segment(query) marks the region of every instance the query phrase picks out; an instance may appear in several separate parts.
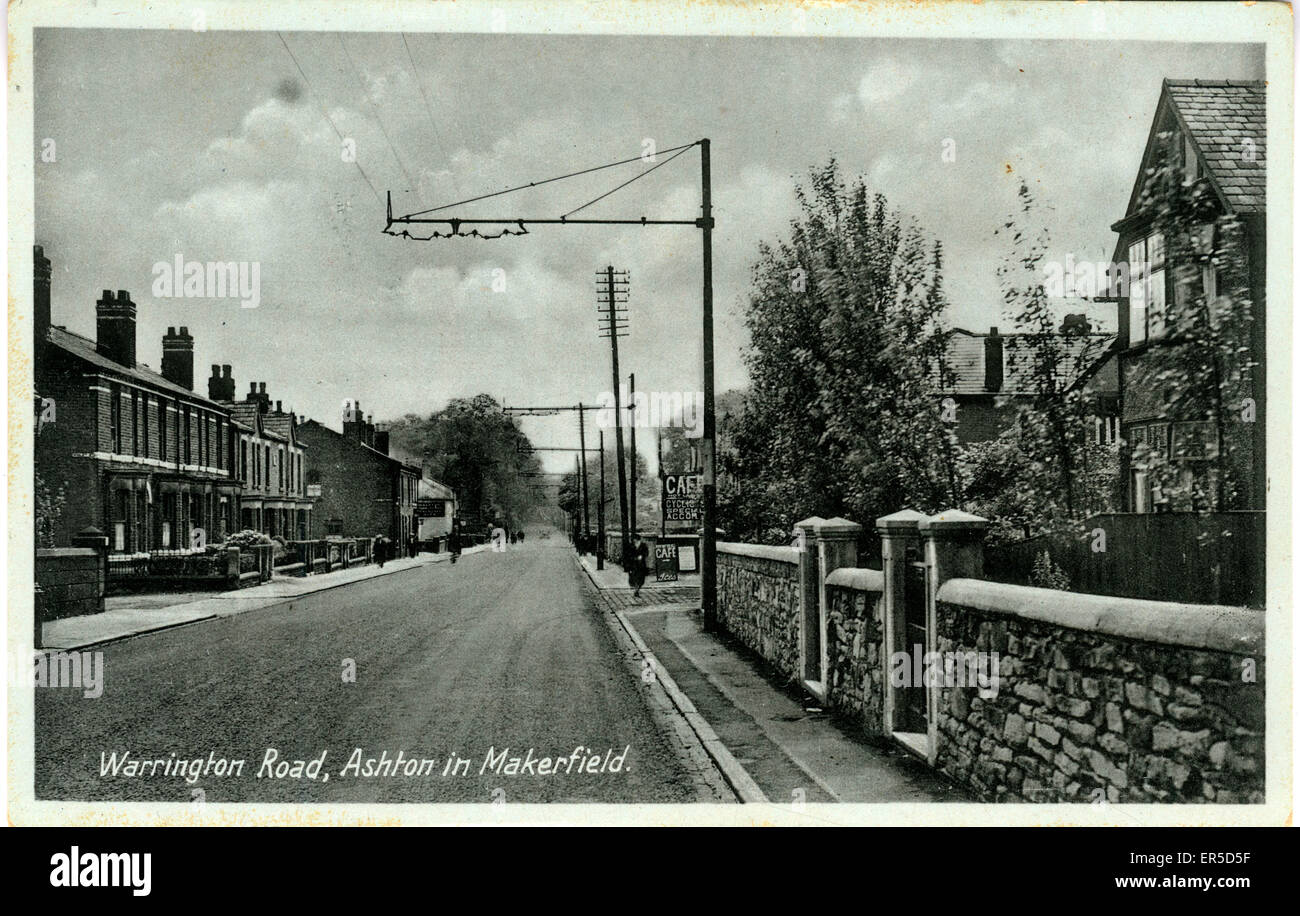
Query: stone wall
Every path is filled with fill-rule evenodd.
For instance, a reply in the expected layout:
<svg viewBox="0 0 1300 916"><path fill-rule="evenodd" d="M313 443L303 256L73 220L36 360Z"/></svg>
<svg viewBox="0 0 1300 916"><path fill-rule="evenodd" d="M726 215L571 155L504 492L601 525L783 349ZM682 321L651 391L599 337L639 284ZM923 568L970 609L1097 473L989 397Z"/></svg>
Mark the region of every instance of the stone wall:
<svg viewBox="0 0 1300 916"><path fill-rule="evenodd" d="M832 572L826 579L827 605L828 701L836 713L859 725L865 734L880 735L883 730L885 680L888 660L884 650L883 573L877 570L844 568Z"/></svg>
<svg viewBox="0 0 1300 916"><path fill-rule="evenodd" d="M35 578L42 591L42 616L45 621L97 613L104 610L104 574L97 551L87 548L54 548L37 550Z"/></svg>
<svg viewBox="0 0 1300 916"><path fill-rule="evenodd" d="M730 634L771 663L784 675L796 678L799 661L799 589L797 553L789 548L726 543L717 543L717 605L719 622Z"/></svg>
<svg viewBox="0 0 1300 916"><path fill-rule="evenodd" d="M1262 613L1237 608L1144 601L1012 586L971 579L953 579L940 586L936 609L939 652L999 652L998 682L993 697L983 698L975 687L940 688L936 766L990 800L1058 801L1259 803L1264 798L1264 629Z"/></svg>

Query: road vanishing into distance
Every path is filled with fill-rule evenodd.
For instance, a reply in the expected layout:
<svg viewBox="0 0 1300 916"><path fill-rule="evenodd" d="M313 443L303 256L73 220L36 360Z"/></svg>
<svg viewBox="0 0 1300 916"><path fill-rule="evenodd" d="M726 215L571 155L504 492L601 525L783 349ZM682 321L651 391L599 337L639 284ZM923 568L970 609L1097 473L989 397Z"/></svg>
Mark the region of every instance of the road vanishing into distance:
<svg viewBox="0 0 1300 916"><path fill-rule="evenodd" d="M635 659L616 644L567 543L559 536L442 563L406 569L256 610L104 645L103 696L89 699L73 688L36 690L35 786L37 798L93 801L326 803L593 802L674 803L720 800L647 702Z"/></svg>

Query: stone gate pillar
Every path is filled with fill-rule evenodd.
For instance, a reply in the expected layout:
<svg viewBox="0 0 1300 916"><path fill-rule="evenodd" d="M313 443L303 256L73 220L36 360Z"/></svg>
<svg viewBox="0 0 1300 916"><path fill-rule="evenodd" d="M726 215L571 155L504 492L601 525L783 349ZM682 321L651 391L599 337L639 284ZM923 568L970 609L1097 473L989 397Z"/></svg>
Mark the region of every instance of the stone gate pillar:
<svg viewBox="0 0 1300 916"><path fill-rule="evenodd" d="M793 531L794 540L792 546L798 556L799 621L799 659L797 663L799 681L806 686L809 682L816 683L820 680L820 648L817 642L820 616L820 600L818 546L816 535L817 526L825 522L823 518L815 516L796 522Z"/></svg>
<svg viewBox="0 0 1300 916"><path fill-rule="evenodd" d="M904 621L904 581L909 549L919 556L920 546L919 524L928 517L914 510L906 509L876 519L876 528L882 542L883 600L883 648L881 662L888 674L890 660L895 652L908 652ZM896 693L886 675L883 710L883 729L886 734L892 733L901 723L901 712Z"/></svg>

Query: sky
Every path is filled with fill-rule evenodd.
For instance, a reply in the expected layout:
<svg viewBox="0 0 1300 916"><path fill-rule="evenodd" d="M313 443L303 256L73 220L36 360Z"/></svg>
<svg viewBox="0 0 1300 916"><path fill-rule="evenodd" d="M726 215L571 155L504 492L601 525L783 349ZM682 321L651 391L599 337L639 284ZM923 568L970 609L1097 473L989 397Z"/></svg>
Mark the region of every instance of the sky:
<svg viewBox="0 0 1300 916"><path fill-rule="evenodd" d="M608 265L630 272L629 330L620 343L621 372L635 372L640 391L693 392L700 388L701 233L692 228L536 226L521 238L408 241L383 235L385 194L400 215L709 137L712 153L717 390L746 384L744 310L760 243L783 239L796 212L794 187L832 156L944 245L951 325L979 330L1004 322L995 270L1008 250L994 230L1011 214L1019 181L1030 183L1055 257L1109 261L1115 239L1108 226L1123 215L1164 78L1263 79L1260 46L1164 42L536 36L475 34L249 32L39 29L35 42L36 239L53 263L53 322L94 337L94 302L105 288L129 290L138 306L137 358L157 369L166 327L186 325L195 339L196 388L204 394L211 363L231 363L240 397L257 380L287 408L338 427L344 399L357 399L376 422L438 410L451 398L487 392L510 406L591 403L612 388L608 342L598 336L595 273ZM581 213L596 218L696 219L700 206L699 152L693 149ZM656 158L456 208L457 216L556 218L668 157ZM262 296L254 309L236 299L154 297L155 264L184 260L258 263ZM523 421L536 445L575 445L576 422L571 415ZM555 453L546 466L566 468L571 460ZM1094 320L1113 327L1114 318L1099 308ZM53 140L54 162L38 155Z"/></svg>

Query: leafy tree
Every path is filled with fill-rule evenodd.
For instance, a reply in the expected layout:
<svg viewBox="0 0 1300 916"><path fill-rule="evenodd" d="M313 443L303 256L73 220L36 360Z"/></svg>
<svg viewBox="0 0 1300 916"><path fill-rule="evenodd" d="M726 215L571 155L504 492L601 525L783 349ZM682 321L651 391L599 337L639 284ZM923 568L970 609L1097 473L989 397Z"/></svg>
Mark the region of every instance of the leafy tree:
<svg viewBox="0 0 1300 916"><path fill-rule="evenodd" d="M861 178L846 184L834 160L810 174L808 186L796 188L801 211L785 240L761 246L746 316L752 342L746 354L752 385L734 430L738 453L726 468L736 479L741 498L721 503L723 527L738 535L767 540L788 539L791 525L801 517L843 515L868 520L907 506L935 512L961 499L954 433L941 422L938 405L947 373L941 250L911 220L891 209L883 196L869 193Z"/></svg>
<svg viewBox="0 0 1300 916"><path fill-rule="evenodd" d="M474 397L452 399L444 409L424 418L412 414L387 425L392 447L418 459L430 475L454 489L462 516L485 526L496 521L513 528L532 516L536 503L531 484L541 465L530 451L530 442L492 396L481 394Z"/></svg>
<svg viewBox="0 0 1300 916"><path fill-rule="evenodd" d="M37 471L34 481L36 545L41 548L52 548L56 546L56 530L66 504L66 489L62 486L54 491Z"/></svg>

